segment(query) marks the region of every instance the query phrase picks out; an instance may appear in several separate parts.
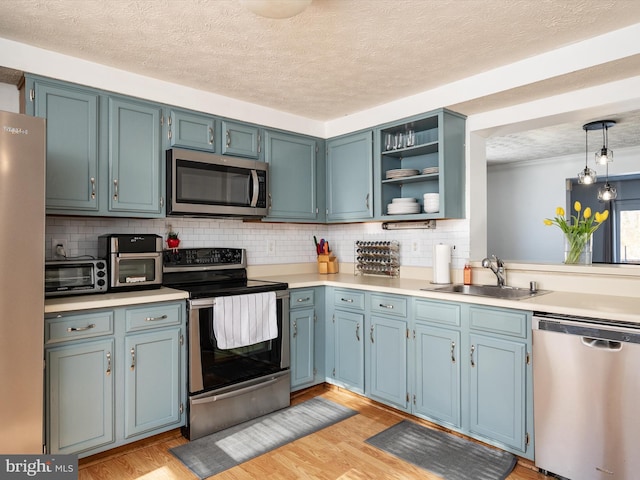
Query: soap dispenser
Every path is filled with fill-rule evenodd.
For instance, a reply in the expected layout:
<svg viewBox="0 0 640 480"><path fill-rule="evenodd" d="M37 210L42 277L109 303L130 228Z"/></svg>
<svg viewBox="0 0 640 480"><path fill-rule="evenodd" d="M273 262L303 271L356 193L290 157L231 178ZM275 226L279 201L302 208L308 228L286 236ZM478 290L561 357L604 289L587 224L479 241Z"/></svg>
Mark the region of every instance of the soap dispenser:
<svg viewBox="0 0 640 480"><path fill-rule="evenodd" d="M464 285L471 285L472 283L472 271L469 260L468 259L465 263L463 271L463 281Z"/></svg>

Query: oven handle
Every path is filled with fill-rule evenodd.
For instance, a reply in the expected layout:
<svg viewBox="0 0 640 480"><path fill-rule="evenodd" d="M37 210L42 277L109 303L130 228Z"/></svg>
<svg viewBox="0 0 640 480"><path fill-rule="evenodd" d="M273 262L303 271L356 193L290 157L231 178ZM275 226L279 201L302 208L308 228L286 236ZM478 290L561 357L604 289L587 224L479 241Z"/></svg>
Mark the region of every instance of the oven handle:
<svg viewBox="0 0 640 480"><path fill-rule="evenodd" d="M191 400L192 405L211 403L238 396L257 390L259 390L275 383L281 380L282 375L286 374L288 372L283 372L283 373L266 381L253 385L228 392L221 394Z"/></svg>

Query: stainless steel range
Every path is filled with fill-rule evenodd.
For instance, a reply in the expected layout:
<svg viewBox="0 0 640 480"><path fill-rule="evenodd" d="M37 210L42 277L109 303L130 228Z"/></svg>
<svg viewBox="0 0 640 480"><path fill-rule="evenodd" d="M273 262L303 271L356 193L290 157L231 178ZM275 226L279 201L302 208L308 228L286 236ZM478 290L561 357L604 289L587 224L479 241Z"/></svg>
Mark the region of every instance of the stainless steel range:
<svg viewBox="0 0 640 480"><path fill-rule="evenodd" d="M289 291L286 283L247 279L245 249L219 248L165 250L163 262L163 285L187 291L190 295L187 303L188 357L188 403L187 422L182 434L192 440L290 405L289 312ZM264 333L261 337L273 337L265 340L259 337L266 322L261 309L251 308L257 302L275 302L276 331ZM222 332L220 325L232 330L237 329L236 339ZM257 336L259 341L251 342Z"/></svg>

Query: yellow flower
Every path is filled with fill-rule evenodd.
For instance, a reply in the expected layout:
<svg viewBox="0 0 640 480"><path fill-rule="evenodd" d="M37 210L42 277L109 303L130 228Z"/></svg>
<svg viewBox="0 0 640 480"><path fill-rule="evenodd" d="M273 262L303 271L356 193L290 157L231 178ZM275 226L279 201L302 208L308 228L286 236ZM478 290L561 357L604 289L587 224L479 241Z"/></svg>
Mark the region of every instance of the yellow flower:
<svg viewBox="0 0 640 480"><path fill-rule="evenodd" d="M577 200L574 204L574 209L578 212L580 212L582 207L580 202L578 201Z"/></svg>
<svg viewBox="0 0 640 480"><path fill-rule="evenodd" d="M563 208L561 207L557 207L556 210L556 215L558 216L562 216L562 218L565 214L565 212Z"/></svg>
<svg viewBox="0 0 640 480"><path fill-rule="evenodd" d="M590 207L588 207L584 210L583 217L586 219L590 218L592 213Z"/></svg>
<svg viewBox="0 0 640 480"><path fill-rule="evenodd" d="M601 213L600 212L596 212L595 216L595 220L597 223L601 223L607 220L609 215L609 211L607 210L606 210Z"/></svg>
<svg viewBox="0 0 640 480"><path fill-rule="evenodd" d="M548 226L554 225L553 224L553 222L549 219L544 219L544 224ZM596 215L598 215L597 213Z"/></svg>

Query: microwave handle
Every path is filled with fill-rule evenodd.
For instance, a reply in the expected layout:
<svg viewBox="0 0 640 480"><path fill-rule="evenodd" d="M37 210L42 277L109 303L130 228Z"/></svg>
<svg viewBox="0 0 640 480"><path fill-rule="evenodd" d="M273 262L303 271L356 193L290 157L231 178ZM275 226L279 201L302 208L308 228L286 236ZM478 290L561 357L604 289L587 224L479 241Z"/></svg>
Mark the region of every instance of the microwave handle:
<svg viewBox="0 0 640 480"><path fill-rule="evenodd" d="M257 170L253 169L251 170L252 186L252 196L250 204L251 207L256 207L259 195L259 193L260 183L259 185Z"/></svg>
<svg viewBox="0 0 640 480"><path fill-rule="evenodd" d="M135 259L138 258L142 259L155 258L161 257L162 253L160 252L139 252L137 253L117 253L117 257L120 258L124 259L131 258Z"/></svg>

